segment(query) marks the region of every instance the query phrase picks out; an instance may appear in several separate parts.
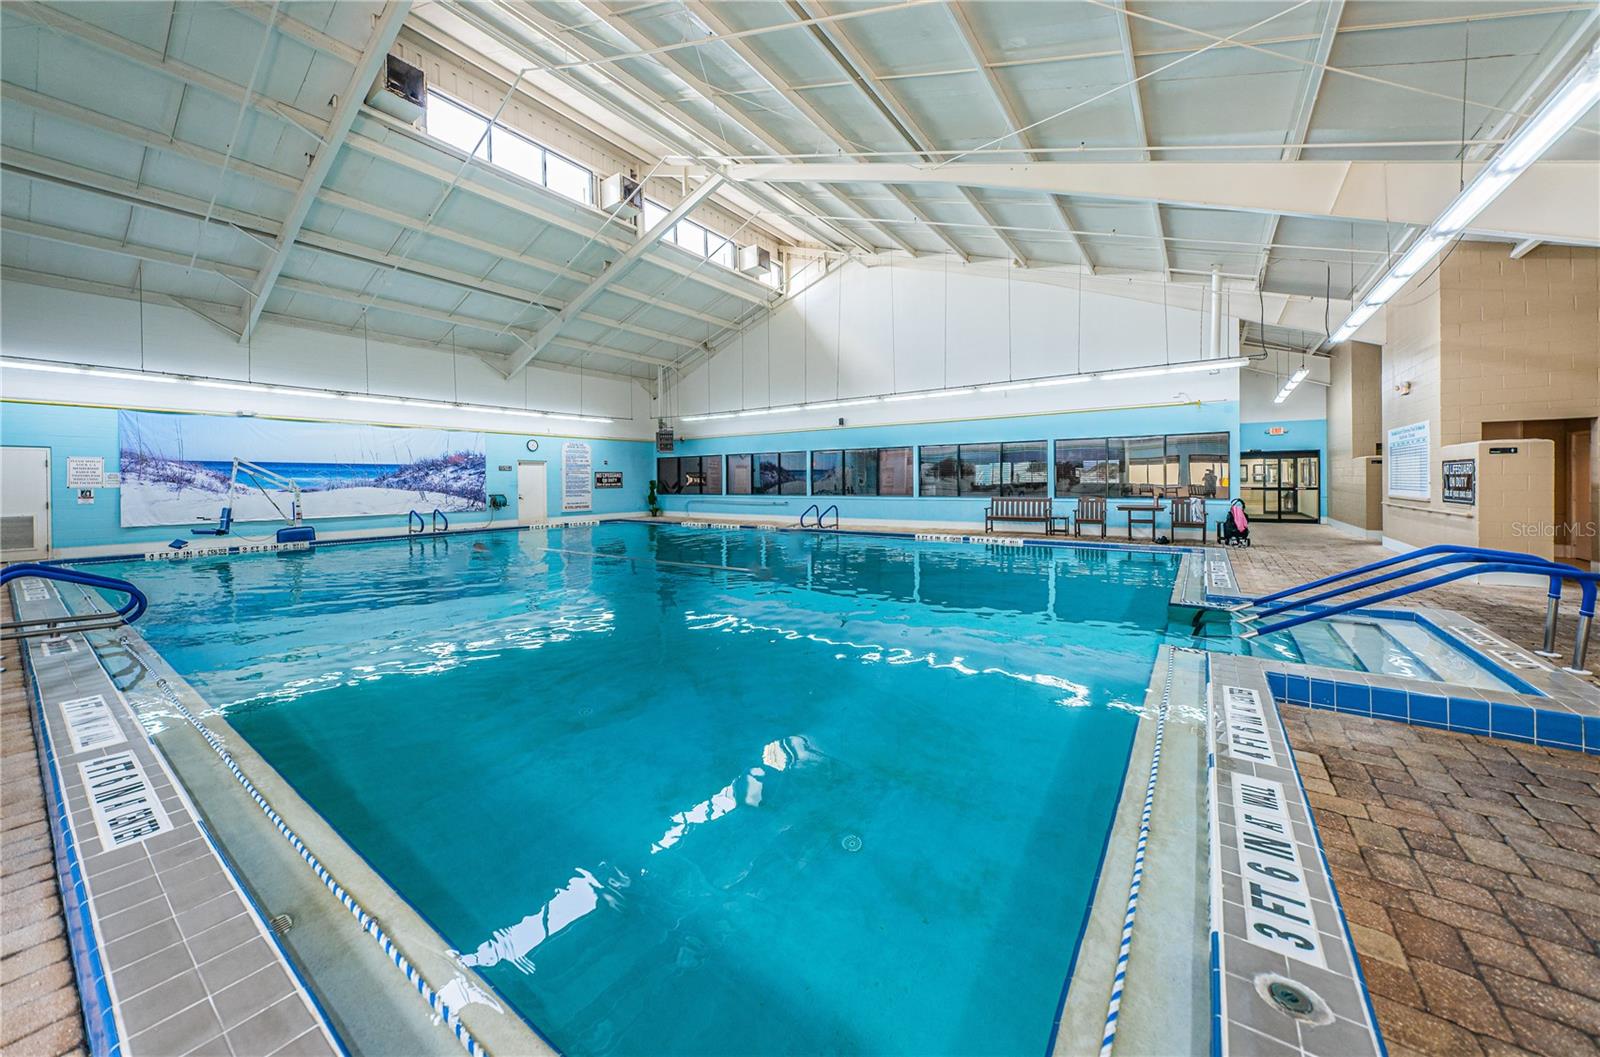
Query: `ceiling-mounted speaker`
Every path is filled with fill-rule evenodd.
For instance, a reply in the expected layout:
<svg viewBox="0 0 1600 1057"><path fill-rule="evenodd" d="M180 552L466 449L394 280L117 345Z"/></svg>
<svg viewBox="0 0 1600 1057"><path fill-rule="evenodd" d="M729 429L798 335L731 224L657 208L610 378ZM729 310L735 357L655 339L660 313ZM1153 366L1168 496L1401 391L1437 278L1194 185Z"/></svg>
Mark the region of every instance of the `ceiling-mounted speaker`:
<svg viewBox="0 0 1600 1057"><path fill-rule="evenodd" d="M380 73L366 99L367 104L382 112L405 122L414 124L425 114L426 82L424 71L390 53L384 68Z"/></svg>

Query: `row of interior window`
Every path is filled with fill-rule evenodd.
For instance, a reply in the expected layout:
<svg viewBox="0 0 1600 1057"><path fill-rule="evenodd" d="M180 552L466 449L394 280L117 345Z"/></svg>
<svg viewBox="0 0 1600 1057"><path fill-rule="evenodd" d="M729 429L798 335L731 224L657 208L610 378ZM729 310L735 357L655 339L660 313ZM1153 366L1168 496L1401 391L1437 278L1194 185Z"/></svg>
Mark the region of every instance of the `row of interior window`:
<svg viewBox="0 0 1600 1057"><path fill-rule="evenodd" d="M659 457L657 471L658 490L663 494L919 496L930 497L1049 496L1049 443L1043 440L950 445L757 453L726 455L726 483L723 474L723 455ZM1231 439L1227 433L1195 434L1060 440L1054 441L1055 495L1123 497L1175 493L1208 497L1228 494ZM912 492L913 466L919 487Z"/></svg>
<svg viewBox="0 0 1600 1057"><path fill-rule="evenodd" d="M569 198L592 206L594 200L594 172L432 90L427 92L426 127L430 135ZM687 219L680 221L665 237L696 255L733 270L735 266L737 244ZM669 209L647 198L643 207L644 230L648 230L666 216ZM781 267L775 262L761 281L775 288L781 286Z"/></svg>

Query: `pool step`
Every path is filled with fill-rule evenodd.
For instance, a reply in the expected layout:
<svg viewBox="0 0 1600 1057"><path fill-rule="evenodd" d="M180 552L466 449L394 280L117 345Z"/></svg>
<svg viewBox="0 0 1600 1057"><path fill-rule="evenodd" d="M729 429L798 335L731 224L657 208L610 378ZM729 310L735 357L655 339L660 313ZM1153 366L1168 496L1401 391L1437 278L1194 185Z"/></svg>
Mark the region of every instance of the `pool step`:
<svg viewBox="0 0 1600 1057"><path fill-rule="evenodd" d="M1356 650L1326 621L1314 621L1289 630L1289 634L1302 656L1304 663L1334 668L1358 671L1369 670Z"/></svg>
<svg viewBox="0 0 1600 1057"><path fill-rule="evenodd" d="M1413 679L1437 680L1437 674L1406 645L1389 633L1387 626L1374 623L1338 621L1332 623L1332 630L1349 648L1367 671Z"/></svg>
<svg viewBox="0 0 1600 1057"><path fill-rule="evenodd" d="M1487 688L1501 688L1502 683L1489 672L1445 643L1438 640L1422 626L1408 621L1391 621L1384 624L1390 634L1436 674L1438 679L1447 683Z"/></svg>

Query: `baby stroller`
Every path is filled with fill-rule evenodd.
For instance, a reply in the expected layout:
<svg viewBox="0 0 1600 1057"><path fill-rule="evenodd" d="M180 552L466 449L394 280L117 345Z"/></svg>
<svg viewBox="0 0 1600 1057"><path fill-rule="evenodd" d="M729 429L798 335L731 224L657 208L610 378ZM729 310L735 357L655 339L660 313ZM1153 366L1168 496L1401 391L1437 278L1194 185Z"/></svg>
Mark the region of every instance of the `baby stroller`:
<svg viewBox="0 0 1600 1057"><path fill-rule="evenodd" d="M1227 512L1217 526L1217 536L1222 543L1229 546L1251 546L1249 525L1242 500L1236 498L1232 502Z"/></svg>

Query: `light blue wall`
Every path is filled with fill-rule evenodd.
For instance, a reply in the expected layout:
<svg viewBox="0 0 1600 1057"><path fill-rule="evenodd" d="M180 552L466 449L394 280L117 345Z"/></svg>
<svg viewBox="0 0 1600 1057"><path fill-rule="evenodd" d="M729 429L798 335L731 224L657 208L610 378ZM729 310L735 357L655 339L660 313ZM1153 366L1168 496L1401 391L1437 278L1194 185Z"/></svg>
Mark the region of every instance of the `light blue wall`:
<svg viewBox="0 0 1600 1057"><path fill-rule="evenodd" d="M1211 432L1229 432L1233 460L1232 482L1238 480L1239 405L1232 400L1172 407L1149 407L885 426L847 427L782 433L757 433L726 437L679 440L673 455L741 454L763 452L1029 440L1043 440ZM842 519L967 522L981 527L988 499L951 497L662 496L662 507L673 512L732 515L739 514L797 517L815 501L825 507L837 503ZM1112 514L1112 533L1122 526L1122 516ZM1214 521L1226 505L1226 500L1215 503ZM1059 506L1070 508L1074 500L1056 500ZM1054 492L1054 469L1052 453L1050 490Z"/></svg>
<svg viewBox="0 0 1600 1057"><path fill-rule="evenodd" d="M1240 447L1236 453L1244 451L1276 451L1317 450L1321 464L1319 481L1321 515L1326 518L1328 501L1327 424L1326 419L1307 419L1303 420L1277 420L1242 422L1239 426ZM1280 427L1286 431L1281 435L1273 436L1267 430Z"/></svg>
<svg viewBox="0 0 1600 1057"><path fill-rule="evenodd" d="M80 506L66 483L67 456L101 456L109 472L119 463L117 409L8 402L0 403L0 444L51 448L52 547L56 550L117 544L148 544L188 536L190 526L122 527L119 522L119 489L99 489L93 505ZM450 514L451 527L516 521L516 463L520 460L544 460L547 464L547 510L550 517L561 517L561 448L567 438L542 434L486 433L487 492L506 494L510 505L501 511ZM643 511L647 486L654 473L654 448L650 442L583 438L591 447L594 470L622 470L624 488L593 491L594 512L604 514ZM319 532L362 531L385 533L405 530L405 517L382 515L365 517L307 519ZM243 535L266 535L272 528L266 522L241 525ZM539 439L540 451L531 454L525 446L529 438Z"/></svg>

